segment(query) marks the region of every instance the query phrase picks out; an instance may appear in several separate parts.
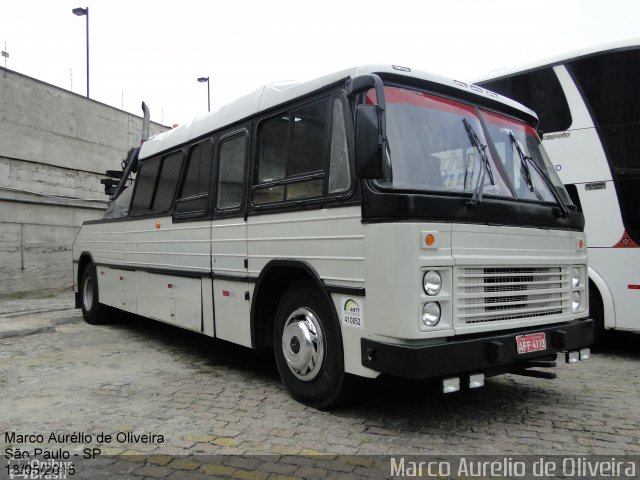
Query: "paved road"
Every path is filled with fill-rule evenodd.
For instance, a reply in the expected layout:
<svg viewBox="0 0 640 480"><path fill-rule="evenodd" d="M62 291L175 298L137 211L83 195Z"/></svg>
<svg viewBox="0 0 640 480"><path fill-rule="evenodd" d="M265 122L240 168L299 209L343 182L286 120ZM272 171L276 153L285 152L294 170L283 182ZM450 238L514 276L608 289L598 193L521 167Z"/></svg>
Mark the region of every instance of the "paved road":
<svg viewBox="0 0 640 480"><path fill-rule="evenodd" d="M603 347L589 361L574 365L558 364L558 379L553 381L507 375L487 380L485 388L443 396L432 383L385 380L365 383L354 402L336 411L320 412L293 401L283 388L272 357L140 318L124 317L106 326L91 326L84 323L68 297L52 299L48 309L46 299L20 310L6 303L0 310L0 433L2 450L28 445L82 454L84 447L100 447L102 457L87 463L103 472L87 478L205 478L206 474L232 478L346 478L365 474L373 459L359 455L512 455L525 454L588 455L640 455L640 336L616 335L613 346ZM211 464L192 456L246 454ZM42 435L44 440L9 438L5 434ZM50 327L39 330L32 325Z"/></svg>

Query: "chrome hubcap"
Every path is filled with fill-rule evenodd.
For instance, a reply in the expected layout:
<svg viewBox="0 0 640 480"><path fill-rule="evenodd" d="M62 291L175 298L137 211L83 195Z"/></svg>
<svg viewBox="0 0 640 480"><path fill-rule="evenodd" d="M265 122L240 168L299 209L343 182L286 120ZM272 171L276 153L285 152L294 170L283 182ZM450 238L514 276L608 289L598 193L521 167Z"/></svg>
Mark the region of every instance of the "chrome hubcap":
<svg viewBox="0 0 640 480"><path fill-rule="evenodd" d="M286 320L282 338L282 351L290 371L299 379L305 381L311 381L320 373L324 358L324 340L322 330L315 313L306 308L298 308Z"/></svg>
<svg viewBox="0 0 640 480"><path fill-rule="evenodd" d="M94 298L93 280L91 277L87 276L84 281L82 294L83 304L85 311L90 311L92 307Z"/></svg>

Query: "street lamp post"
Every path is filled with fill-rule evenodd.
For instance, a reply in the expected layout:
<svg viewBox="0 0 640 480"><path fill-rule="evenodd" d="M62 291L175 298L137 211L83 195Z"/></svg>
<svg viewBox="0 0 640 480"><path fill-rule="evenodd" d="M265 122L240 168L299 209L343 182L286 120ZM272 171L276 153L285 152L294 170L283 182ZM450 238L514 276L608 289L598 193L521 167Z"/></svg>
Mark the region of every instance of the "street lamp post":
<svg viewBox="0 0 640 480"><path fill-rule="evenodd" d="M208 97L208 112L210 112L210 86L209 77L200 77L196 80L201 83L207 83Z"/></svg>
<svg viewBox="0 0 640 480"><path fill-rule="evenodd" d="M78 16L86 16L86 66L87 88L87 93L86 95L89 99L89 7L84 8L79 7L72 9L72 13Z"/></svg>

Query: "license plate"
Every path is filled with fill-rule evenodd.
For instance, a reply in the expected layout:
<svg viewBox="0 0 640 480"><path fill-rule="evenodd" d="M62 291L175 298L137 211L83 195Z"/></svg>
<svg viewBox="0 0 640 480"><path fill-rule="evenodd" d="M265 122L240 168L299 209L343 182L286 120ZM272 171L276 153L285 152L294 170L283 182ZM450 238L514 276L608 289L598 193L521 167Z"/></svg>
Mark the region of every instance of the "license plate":
<svg viewBox="0 0 640 480"><path fill-rule="evenodd" d="M544 332L542 333L538 333L523 335L516 336L517 350L518 354L523 354L532 352L543 351L547 349L546 342L546 337Z"/></svg>

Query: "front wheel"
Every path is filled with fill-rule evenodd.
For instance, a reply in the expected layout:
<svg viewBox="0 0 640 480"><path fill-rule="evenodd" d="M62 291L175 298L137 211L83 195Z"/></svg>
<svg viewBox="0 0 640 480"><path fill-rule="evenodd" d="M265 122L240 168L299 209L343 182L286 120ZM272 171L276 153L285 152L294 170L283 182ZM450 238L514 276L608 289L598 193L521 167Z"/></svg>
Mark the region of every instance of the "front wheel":
<svg viewBox="0 0 640 480"><path fill-rule="evenodd" d="M99 303L99 294L96 267L92 262L85 269L82 276L80 287L81 305L83 316L86 322L93 325L101 324L106 322L106 307Z"/></svg>
<svg viewBox="0 0 640 480"><path fill-rule="evenodd" d="M331 407L345 400L353 391L353 377L344 372L344 365L342 339L339 325L332 307L311 282L297 282L286 291L278 306L274 326L274 347L277 366L283 382L293 398L307 405L320 409Z"/></svg>

